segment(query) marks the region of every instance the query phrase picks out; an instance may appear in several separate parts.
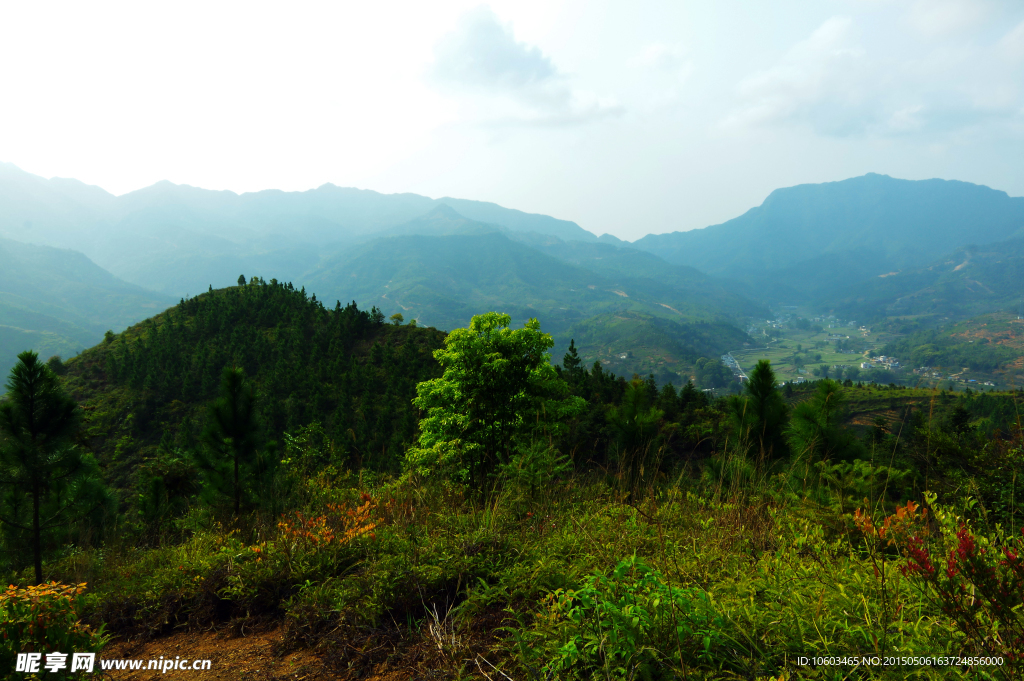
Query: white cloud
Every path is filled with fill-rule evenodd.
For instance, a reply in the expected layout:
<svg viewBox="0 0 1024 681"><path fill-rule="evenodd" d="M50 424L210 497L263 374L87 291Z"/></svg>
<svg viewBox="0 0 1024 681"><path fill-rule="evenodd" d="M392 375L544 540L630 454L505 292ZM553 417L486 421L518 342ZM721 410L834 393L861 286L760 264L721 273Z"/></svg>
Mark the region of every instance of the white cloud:
<svg viewBox="0 0 1024 681"><path fill-rule="evenodd" d="M481 6L461 16L457 30L444 37L436 47L435 76L441 81L461 86L486 90L522 90L544 86L556 79L556 69L538 47L516 41L510 26L503 25L491 9Z"/></svg>
<svg viewBox="0 0 1024 681"><path fill-rule="evenodd" d="M620 114L623 108L612 100L572 89L568 78L557 70L551 59L538 48L516 40L511 25L504 24L490 8L481 6L462 15L455 30L442 38L435 47L435 59L432 72L433 80L442 91L462 99L470 118L489 126L522 125L558 126L578 124Z"/></svg>
<svg viewBox="0 0 1024 681"><path fill-rule="evenodd" d="M669 45L659 42L648 45L638 54L628 60L627 65L633 68L669 77L679 84L685 83L693 73L694 67L693 61L687 57L686 49L677 44Z"/></svg>
<svg viewBox="0 0 1024 681"><path fill-rule="evenodd" d="M1005 56L1013 60L1019 60L1024 59L1024 20L1001 39L998 46L1001 53Z"/></svg>
<svg viewBox="0 0 1024 681"><path fill-rule="evenodd" d="M647 45L639 54L629 60L629 65L642 68L665 71L673 71L679 69L685 62L685 53L680 45L668 45L658 42Z"/></svg>
<svg viewBox="0 0 1024 681"><path fill-rule="evenodd" d="M888 128L894 132L911 132L916 131L922 128L924 123L920 115L925 108L921 105L910 106L894 111L887 122Z"/></svg>
<svg viewBox="0 0 1024 681"><path fill-rule="evenodd" d="M736 88L740 105L727 116L722 125L728 129L806 119L815 127L845 130L852 124L851 118L861 107L862 62L865 52L852 37L852 20L847 17L832 17L819 26L808 38L794 45L777 64L766 70L755 73L741 81Z"/></svg>
<svg viewBox="0 0 1024 681"><path fill-rule="evenodd" d="M959 3L936 2L923 29L929 29L929 46L909 41L902 53L872 33L857 31L858 25L847 17L833 17L824 22L806 39L795 44L771 67L743 78L735 87L736 103L720 122L720 129L733 132L760 127L789 127L807 129L826 136L894 136L977 131L1015 117L1022 100L1019 68L998 65L995 52L1011 56L1024 47L1024 23L997 40L977 30L967 42L961 36L937 37L955 17L966 25L978 19Z"/></svg>
<svg viewBox="0 0 1024 681"><path fill-rule="evenodd" d="M987 3L982 0L916 0L908 12L908 21L915 29L928 36L943 36L962 32L972 28L985 18L989 9Z"/></svg>

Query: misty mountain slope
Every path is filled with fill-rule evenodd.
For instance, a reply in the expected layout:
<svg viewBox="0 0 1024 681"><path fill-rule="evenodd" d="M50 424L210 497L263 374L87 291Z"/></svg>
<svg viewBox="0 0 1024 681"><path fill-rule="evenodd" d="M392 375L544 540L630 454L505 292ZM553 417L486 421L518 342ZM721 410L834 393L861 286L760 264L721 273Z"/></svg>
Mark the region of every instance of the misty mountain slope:
<svg viewBox="0 0 1024 681"><path fill-rule="evenodd" d="M447 330L466 326L473 315L493 310L510 314L516 327L532 317L539 318L543 329L556 337L555 358L560 357L576 329L587 336L579 351L594 357L608 358L610 352L634 352L636 361L622 362L615 358L617 370L628 374L643 369L678 381L695 358L708 353L717 354L740 346L749 338L731 323L734 317L700 293L676 287L651 279L603 275L538 251L497 232L440 236L405 235L377 239L329 259L302 278L306 289L325 302L356 300L361 307L377 306L388 316L398 311L406 319ZM621 317L638 328L633 331L605 329L605 324ZM740 310L757 306L737 298L735 307Z"/></svg>
<svg viewBox="0 0 1024 681"><path fill-rule="evenodd" d="M481 221L510 231L529 230L573 239L596 240L596 236L569 221L508 209L491 203L449 198L435 199L413 194L387 194L326 184L316 189L300 192L269 190L246 194L207 190L164 181L118 197L73 180L40 178L8 164L0 165L0 236L83 252L98 264L130 282L178 296L232 283L240 273L258 266L264 274L286 280L311 267L322 254L331 254L411 222L440 207L453 206L469 220Z"/></svg>
<svg viewBox="0 0 1024 681"><path fill-rule="evenodd" d="M88 347L100 341L106 329L118 331L169 306L172 300L123 281L104 270L79 252L21 243L0 238L0 325L6 328L0 366L9 366L17 353L35 346L18 347L27 343L41 343L40 354L59 346L65 353L70 348Z"/></svg>
<svg viewBox="0 0 1024 681"><path fill-rule="evenodd" d="M875 277L851 287L844 296L829 301L836 311L862 319L908 315L925 317L958 319L1006 309L1016 310L1024 294L1024 239L1012 239L996 243L961 247L926 267L912 268Z"/></svg>
<svg viewBox="0 0 1024 681"><path fill-rule="evenodd" d="M744 286L728 280L723 280L707 275L693 267L671 264L652 253L626 247L618 247L611 244L575 241L564 241L551 236L532 233L509 233L509 238L526 244L542 252L574 265L579 266L630 287L638 285L661 297L677 297L684 291L708 306L712 306L727 314L737 316L764 316L766 309L736 292Z"/></svg>
<svg viewBox="0 0 1024 681"><path fill-rule="evenodd" d="M740 316L751 315L762 316L764 310L731 290L726 284L703 273L694 268L670 264L651 253L631 248L618 247L605 243L562 240L556 236L534 232L514 232L497 225L483 223L466 218L447 205L442 205L425 215L384 232L388 236L399 235L446 236L475 234L500 233L510 239L562 261L582 268L605 278L611 286L638 288L657 297L679 299L681 294L689 296L691 305L699 299L701 306L715 309L724 314Z"/></svg>
<svg viewBox="0 0 1024 681"><path fill-rule="evenodd" d="M829 287L853 276L874 276L902 268L922 266L966 243L991 243L1024 233L1024 199L979 185L947 180L907 181L871 174L838 182L803 185L775 190L761 205L732 220L700 230L646 236L633 246L656 253L669 262L696 267L708 273L735 278L750 283L789 287L804 294L814 287ZM831 268L817 267L817 277L800 276L801 264L826 256L839 259ZM859 263L858 272L844 271L852 263Z"/></svg>
<svg viewBox="0 0 1024 681"><path fill-rule="evenodd" d="M602 314L577 322L556 337L564 346L569 338L573 339L581 357L587 365L599 360L605 369L627 378L635 373L644 376L652 374L662 383L671 382L678 386L689 380L691 365L701 357L717 357L726 352L739 349L751 343L751 339L737 327L719 322L695 322L677 321L632 311L617 311Z"/></svg>
<svg viewBox="0 0 1024 681"><path fill-rule="evenodd" d="M507 229L495 224L490 224L467 218L447 204L441 204L425 214L407 222L384 230L379 236L419 235L424 236L446 236L472 234L503 233L507 236L514 234ZM557 237L547 237L546 238L557 239Z"/></svg>
<svg viewBox="0 0 1024 681"><path fill-rule="evenodd" d="M61 335L46 331L30 330L0 324L0 372L5 380L16 363L18 354L27 350L32 350L38 353L40 357L47 358L58 355L64 358L68 358L91 344L95 344L95 339L83 342L78 342Z"/></svg>
<svg viewBox="0 0 1024 681"><path fill-rule="evenodd" d="M512 232L533 232L552 235L564 240L596 241L598 237L573 222L544 215L527 213L518 210L505 208L493 203L444 197L436 201L453 208L460 214L472 220L501 226Z"/></svg>
<svg viewBox="0 0 1024 681"><path fill-rule="evenodd" d="M498 233L439 236L408 235L380 238L327 260L303 278L304 285L322 300L357 300L363 308L375 304L386 313L401 312L408 318L417 318L422 323L444 329L465 326L472 315L494 309L509 312L520 322L540 314L572 319L583 315L579 308L617 304L620 295L604 290L602 278L581 268L571 266L515 242Z"/></svg>
<svg viewBox="0 0 1024 681"><path fill-rule="evenodd" d="M67 247L80 246L90 238L95 223L102 220L108 211L112 209L115 197L101 189L70 179L47 179L24 172L12 164L0 162L0 237L5 237Z"/></svg>
<svg viewBox="0 0 1024 681"><path fill-rule="evenodd" d="M561 329L571 321L614 309L635 309L660 317L683 319L715 319L756 307L733 296L734 310L728 310L698 291L673 286L655 279L602 274L537 251L498 232L434 237L415 235L380 238L329 259L300 279L302 284L326 301L355 299L363 306L376 305L389 314L399 312L441 329L465 325L473 314L492 309L505 310L521 321L534 315Z"/></svg>
<svg viewBox="0 0 1024 681"><path fill-rule="evenodd" d="M110 239L100 250L106 255L102 265L124 280L176 298L199 293L210 286L221 288L235 284L239 274L251 275L256 273L281 280L290 280L314 266L321 257L321 250L313 245L282 236L240 244L201 231L202 227L188 228L171 225L155 220L148 222L133 215L130 220L137 223L136 230L126 230L126 235Z"/></svg>

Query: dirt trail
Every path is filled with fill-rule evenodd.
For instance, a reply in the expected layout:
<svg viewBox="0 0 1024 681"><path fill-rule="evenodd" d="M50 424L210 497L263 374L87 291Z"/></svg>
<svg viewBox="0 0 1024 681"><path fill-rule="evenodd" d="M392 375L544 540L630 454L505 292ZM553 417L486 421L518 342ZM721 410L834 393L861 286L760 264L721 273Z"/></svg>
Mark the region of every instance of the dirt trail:
<svg viewBox="0 0 1024 681"><path fill-rule="evenodd" d="M364 681L411 681L421 679L443 679L466 675L453 673L453 660L438 654L434 646L425 640L401 646L395 659L374 661L346 669L324 663L335 652L330 647L319 653L307 648L280 655L283 630L278 628L270 631L257 631L244 636L233 635L228 632L179 633L142 642L114 641L105 648L101 657L107 660L142 660L142 670L107 670L102 677L122 681L235 681L307 681L360 679ZM171 669L164 673L155 669L147 669L149 661L162 659L199 660L211 660L209 670ZM459 646L459 652L472 660L470 648ZM469 671L469 678L489 678ZM488 629L483 639L490 640L494 632ZM467 660L459 660L454 667L467 666Z"/></svg>
<svg viewBox="0 0 1024 681"><path fill-rule="evenodd" d="M107 646L102 655L103 659L142 659L144 668L151 660L185 658L192 660L211 659L211 668L207 670L170 670L165 673L153 670L127 671L108 671L112 679L138 681L156 679L201 681L245 679L286 679L295 680L319 678L329 678L320 657L307 650L299 650L279 658L277 654L282 635L280 628L272 631L240 636L230 636L225 633L181 633L140 643L117 641Z"/></svg>

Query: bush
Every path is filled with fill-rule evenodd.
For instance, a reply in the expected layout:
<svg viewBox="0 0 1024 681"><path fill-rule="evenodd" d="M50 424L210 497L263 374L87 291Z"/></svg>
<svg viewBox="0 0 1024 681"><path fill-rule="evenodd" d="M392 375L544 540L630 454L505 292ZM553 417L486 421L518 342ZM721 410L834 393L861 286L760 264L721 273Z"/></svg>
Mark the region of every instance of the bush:
<svg viewBox="0 0 1024 681"><path fill-rule="evenodd" d="M662 574L635 556L621 561L609 576L598 573L586 577L579 589L558 589L549 594L536 621L534 636L542 647L540 655L548 660L544 668L545 678L589 678L599 671L600 678L632 679L659 676L659 671L685 664L717 665L720 650L728 640L722 632L725 620L715 609L707 592L700 589L686 589L670 585Z"/></svg>
<svg viewBox="0 0 1024 681"><path fill-rule="evenodd" d="M69 654L73 652L98 652L108 641L103 625L96 631L79 620L79 607L87 584L69 585L52 582L44 585L22 588L10 586L0 595L0 631L2 635L0 642L0 668L15 669L16 655L23 652L61 652Z"/></svg>
<svg viewBox="0 0 1024 681"><path fill-rule="evenodd" d="M59 355L53 355L48 359L46 364L51 371L58 376L62 376L67 374L67 368L62 359Z"/></svg>
<svg viewBox="0 0 1024 681"><path fill-rule="evenodd" d="M965 520L936 505L934 495L925 494L940 532L930 535L923 524L916 533L904 532L902 546L907 561L900 569L901 573L912 580L952 623L960 635L964 653L980 656L1002 656L1010 674L1024 670L1024 618L1021 606L1024 601L1024 536L1007 536L999 529L993 537L976 535Z"/></svg>

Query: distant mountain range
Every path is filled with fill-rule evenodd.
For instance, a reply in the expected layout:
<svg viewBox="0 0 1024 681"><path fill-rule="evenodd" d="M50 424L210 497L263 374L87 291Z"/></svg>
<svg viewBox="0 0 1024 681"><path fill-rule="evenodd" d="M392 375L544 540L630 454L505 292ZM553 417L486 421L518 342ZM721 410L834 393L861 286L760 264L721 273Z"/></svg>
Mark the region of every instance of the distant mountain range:
<svg viewBox="0 0 1024 681"><path fill-rule="evenodd" d="M810 302L841 294L849 284L905 268L922 267L963 245L992 243L1024 235L1024 197L1010 197L1004 192L964 182L940 180L907 181L875 173L838 182L801 185L773 191L761 205L727 222L702 229L645 236L632 246L652 252L671 263L695 267L706 273L743 282L749 294L767 302Z"/></svg>
<svg viewBox="0 0 1024 681"><path fill-rule="evenodd" d="M26 349L35 349L45 357L57 354L67 357L100 341L107 329L119 331L131 324L166 309L175 301L170 298L124 282L98 266L82 254L74 251L20 243L0 238L0 376L6 376L18 353Z"/></svg>
<svg viewBox="0 0 1024 681"><path fill-rule="evenodd" d="M305 192L265 191L238 195L163 182L119 197L75 180L41 178L0 163L0 237L6 237L11 262L26 263L31 242L39 258L0 281L1 355L28 343L65 352L113 327L116 331L189 294L234 285L239 274L294 282L327 303L352 300L444 329L465 325L473 314L492 309L508 312L519 322L536 315L558 341L557 355L572 336L586 339L583 355L615 365L620 373L654 370L686 374L685 358L732 349L745 337L724 330L770 313L766 307L784 303L845 310L859 320L899 313L927 314L998 307L1017 295L1016 243L1024 244L1024 200L983 186L944 180L910 181L872 174L838 182L777 189L759 206L726 223L692 231L647 236L631 244L609 235L597 236L572 222L468 200L375 192L327 185ZM33 297L18 289L22 280L36 282ZM49 272L38 281L32 267Z"/></svg>
<svg viewBox="0 0 1024 681"><path fill-rule="evenodd" d="M762 316L766 310L695 269L666 263L652 254L613 245L570 222L472 201L382 194L327 185L311 192L263 192L240 195L163 183L118 198L73 180L44 180L7 166L0 167L0 232L22 239L80 250L127 282L147 286L166 307L173 298L234 285L239 274L293 282L327 302L356 300L362 308L374 306L444 330L466 325L473 315L492 309L510 313L517 324L536 316L558 341L558 358L577 327L590 338L600 339L600 325L588 321L602 315L631 313L639 331L631 336L650 339L652 346L635 354L622 333L580 349L587 361L603 360L621 373L656 372L678 382L698 350L685 339L699 339L700 352L718 354L747 339L731 325L750 315ZM117 330L146 316L133 301L124 303L136 316L114 322L97 313L97 323ZM60 347L65 351L85 335ZM688 328L702 323L700 334ZM0 325L9 322L0 311Z"/></svg>
<svg viewBox="0 0 1024 681"><path fill-rule="evenodd" d="M163 182L119 197L75 180L33 176L9 164L0 163L0 237L77 250L122 279L175 297L233 283L240 271L273 271L278 279L294 279L316 264L322 251L332 252L386 233L441 206L450 206L467 219L496 225L513 232L532 231L571 240L598 241L598 237L569 221L508 209L491 203L449 198L433 199L413 194L386 195L371 191L325 185L305 192L264 191L239 195L228 191L213 191Z"/></svg>
<svg viewBox="0 0 1024 681"><path fill-rule="evenodd" d="M509 313L517 326L534 316L541 320L543 328L555 336L560 354L576 332L586 329L592 344L578 345L587 361L603 360L620 373L682 373L686 364L702 356L687 339L698 337L686 329L700 321L714 328L699 345L704 353L718 354L750 340L729 325L751 315L766 315L765 309L731 292L698 271L668 264L646 253L594 243L564 242L553 236L517 233L462 218L451 207L439 207L428 215L393 231L397 235L378 238L326 259L300 280L323 300L355 300L362 306L376 305L388 315L398 312L405 318L446 330L465 325L474 314L493 309ZM651 339L649 352L620 357L638 348L625 339L602 338L596 319L628 314L640 328L662 323L659 334L637 333ZM675 340L662 342L674 332Z"/></svg>

